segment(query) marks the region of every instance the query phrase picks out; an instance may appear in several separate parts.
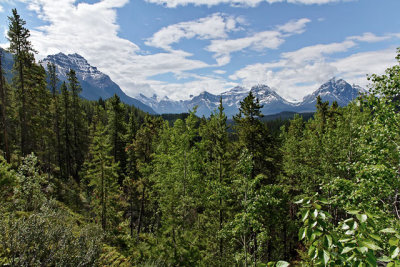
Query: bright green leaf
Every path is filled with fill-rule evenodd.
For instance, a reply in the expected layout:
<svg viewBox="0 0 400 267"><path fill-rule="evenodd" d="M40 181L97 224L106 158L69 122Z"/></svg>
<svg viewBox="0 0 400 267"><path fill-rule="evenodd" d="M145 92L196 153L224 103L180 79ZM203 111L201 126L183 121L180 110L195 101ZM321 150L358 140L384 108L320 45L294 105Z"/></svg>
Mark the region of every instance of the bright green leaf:
<svg viewBox="0 0 400 267"><path fill-rule="evenodd" d="M381 230L380 231L380 232L385 233L396 233L396 231L392 228L386 228Z"/></svg>
<svg viewBox="0 0 400 267"><path fill-rule="evenodd" d="M358 220L362 223L363 223L368 220L366 219L368 218L366 214L357 214L356 216Z"/></svg>
<svg viewBox="0 0 400 267"><path fill-rule="evenodd" d="M398 247L394 247L390 249L391 253L390 251L390 256L393 260L394 258L395 260L396 256L397 258L400 252L400 248Z"/></svg>
<svg viewBox="0 0 400 267"><path fill-rule="evenodd" d="M345 247L341 253L341 254L345 254L355 249L356 248Z"/></svg>
<svg viewBox="0 0 400 267"><path fill-rule="evenodd" d="M301 228L299 232L299 240L303 240L305 238L307 230L307 228Z"/></svg>
<svg viewBox="0 0 400 267"><path fill-rule="evenodd" d="M358 243L362 246L364 246L372 250L380 250L382 249L370 240L364 240L366 241L361 241Z"/></svg>
<svg viewBox="0 0 400 267"><path fill-rule="evenodd" d="M397 246L399 243L399 239L395 238L390 238L389 240L389 244L392 246Z"/></svg>
<svg viewBox="0 0 400 267"><path fill-rule="evenodd" d="M288 262L284 261L279 261L276 263L276 267L286 267L290 265Z"/></svg>
<svg viewBox="0 0 400 267"><path fill-rule="evenodd" d="M309 210L303 210L302 215L302 220L303 222L307 219L309 214Z"/></svg>
<svg viewBox="0 0 400 267"><path fill-rule="evenodd" d="M377 259L379 260L377 261L388 262L392 261L392 259L386 256L383 256Z"/></svg>

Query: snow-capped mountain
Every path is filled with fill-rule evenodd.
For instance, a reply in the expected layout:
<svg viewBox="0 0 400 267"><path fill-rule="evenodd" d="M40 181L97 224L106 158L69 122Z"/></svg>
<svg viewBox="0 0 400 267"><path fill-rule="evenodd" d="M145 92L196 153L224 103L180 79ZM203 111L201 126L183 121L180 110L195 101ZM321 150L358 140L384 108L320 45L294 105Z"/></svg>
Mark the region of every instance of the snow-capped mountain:
<svg viewBox="0 0 400 267"><path fill-rule="evenodd" d="M311 111L315 110L316 100L317 96L321 97L323 101L328 101L330 102L337 101L340 106L345 106L354 99L361 93L365 93L366 90L357 85L351 85L342 79L338 79L338 80L334 77L319 87L316 91L311 94L304 97L301 104L302 110L307 111Z"/></svg>
<svg viewBox="0 0 400 267"><path fill-rule="evenodd" d="M217 108L221 97L227 117L237 114L240 103L248 94L250 89L263 106L262 111L265 115L277 114L284 111L295 112L310 112L315 111L316 99L318 95L322 97L322 100L331 102L337 101L340 106L344 106L357 97L361 93L365 93L366 90L356 85L351 85L342 79L337 79L333 78L320 86L316 91L304 97L302 102L297 103L293 103L286 100L272 89L266 85L257 85L249 89L239 86L233 88L219 95L215 95L205 91L196 96L192 96L189 100L172 100L167 97L160 98L156 94L149 98L141 94L134 98L127 96L116 83L111 80L109 76L99 71L96 67L92 66L81 56L77 54L66 55L62 53L48 56L40 63L46 67L48 62L52 62L56 64L57 70L60 80L66 80L66 74L71 68L75 70L82 87L82 91L81 96L90 100L106 99L116 94L120 97L123 102L133 105L143 110L152 114L157 113L161 114L166 113L182 113L187 112L197 106L197 115L202 116L208 116ZM3 65L7 78L11 81L11 69L13 62L12 55L3 50Z"/></svg>
<svg viewBox="0 0 400 267"><path fill-rule="evenodd" d="M238 113L238 109L242 100L248 95L250 90L257 97L263 106L262 110L263 114L267 115L274 114L285 111L302 112L306 112L315 111L316 99L319 94L322 98L322 100L331 102L337 101L340 106L344 106L357 97L360 92L366 92L364 89L356 85L352 86L342 79L337 80L334 78L325 83L317 90L311 94L304 97L302 102L294 103L287 101L272 89L266 85L258 85L253 87L249 90L243 87L238 86L219 95L215 95L204 91L199 95L187 100L174 101L167 98L159 99L157 94L150 98L140 94L139 100L153 108L157 113L178 113L187 112L198 105L197 115L202 116L209 116L212 112L218 108L220 97L221 97L227 116L230 117Z"/></svg>
<svg viewBox="0 0 400 267"><path fill-rule="evenodd" d="M132 105L146 112L153 114L155 114L155 111L147 105L144 104L138 100L126 95L116 83L111 80L109 76L101 72L95 67L90 65L87 60L78 54L72 54L66 55L61 53L47 56L41 63L46 69L48 61L56 65L58 75L60 80L67 80L66 74L71 69L75 70L78 79L82 88L81 97L91 100L98 100L100 97L106 99L116 94L120 97L121 101L127 104Z"/></svg>

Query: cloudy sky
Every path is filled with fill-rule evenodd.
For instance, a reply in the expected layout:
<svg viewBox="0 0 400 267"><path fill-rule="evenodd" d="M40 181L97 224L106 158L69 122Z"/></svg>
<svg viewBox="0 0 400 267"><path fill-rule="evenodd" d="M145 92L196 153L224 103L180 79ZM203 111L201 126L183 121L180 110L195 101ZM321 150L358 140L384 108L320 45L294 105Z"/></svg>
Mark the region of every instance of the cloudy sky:
<svg viewBox="0 0 400 267"><path fill-rule="evenodd" d="M0 0L0 44L6 46L7 17L14 6L27 22L27 26L31 31L31 41L38 52L37 60L54 53L78 53L87 59L89 63L108 75L129 95L134 96L140 93L150 96L155 93L161 97L166 96L175 99L186 99L205 90L217 94L239 85L249 88L257 84L267 84L288 100L301 100L303 96L317 89L319 85L334 76L362 86L367 86L366 74L383 73L385 69L395 63L396 47L400 47L400 0Z"/></svg>

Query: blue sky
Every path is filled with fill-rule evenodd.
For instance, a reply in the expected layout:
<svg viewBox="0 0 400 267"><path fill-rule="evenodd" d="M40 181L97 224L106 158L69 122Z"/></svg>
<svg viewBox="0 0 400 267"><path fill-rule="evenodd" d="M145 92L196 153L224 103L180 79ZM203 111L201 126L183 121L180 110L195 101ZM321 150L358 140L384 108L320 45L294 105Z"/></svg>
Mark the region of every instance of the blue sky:
<svg viewBox="0 0 400 267"><path fill-rule="evenodd" d="M257 84L267 84L288 100L296 101L315 90L323 83L334 76L367 87L366 74L383 73L386 68L395 64L396 47L400 46L400 20L398 16L400 0L177 0L0 0L0 25L2 34L0 42L3 47L8 45L5 36L8 24L7 17L15 6L31 31L31 41L38 52L37 59L60 52L81 54L92 64L111 77L127 94L134 96L140 93L150 96L155 93L161 98L167 96L173 99L186 99L205 90L217 94L239 85L249 88Z"/></svg>

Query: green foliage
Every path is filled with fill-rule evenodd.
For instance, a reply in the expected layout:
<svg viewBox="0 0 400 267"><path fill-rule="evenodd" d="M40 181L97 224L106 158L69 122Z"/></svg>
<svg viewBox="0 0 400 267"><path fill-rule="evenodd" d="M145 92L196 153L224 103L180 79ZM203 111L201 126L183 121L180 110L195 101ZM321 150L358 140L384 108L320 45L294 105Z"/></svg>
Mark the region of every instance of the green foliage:
<svg viewBox="0 0 400 267"><path fill-rule="evenodd" d="M111 146L107 142L107 137L105 133L105 129L102 123L97 123L94 135L89 151L89 159L85 166L85 177L88 181L88 196L89 202L95 207L94 211L97 215L96 218L101 224L103 230L109 229L118 224L117 218L118 214L116 210L117 206L118 178L118 164L114 162L113 158L110 154L111 150Z"/></svg>
<svg viewBox="0 0 400 267"><path fill-rule="evenodd" d="M375 266L379 263L387 263L394 264L399 262L399 241L400 235L393 228L387 228L379 231L377 223L377 217L369 213L365 213L355 210L347 210L348 218L341 221L336 225L332 223L332 216L323 209L329 207L330 203L323 199L318 198L317 195L311 198L304 198L296 203L303 204L300 212L303 225L299 232L299 240L304 240L307 246L309 263L316 266ZM383 234L392 234L389 238Z"/></svg>
<svg viewBox="0 0 400 267"><path fill-rule="evenodd" d="M23 162L19 168L16 177L16 185L14 188L14 202L17 208L21 210L29 211L38 210L42 205L46 199L45 193L45 189L49 186L48 181L46 181L45 176L38 171L38 161L34 154L30 154L24 158Z"/></svg>
<svg viewBox="0 0 400 267"><path fill-rule="evenodd" d="M15 172L11 169L11 167L1 155L0 158L0 185L1 191L2 193L1 198L6 198L9 193L10 189L12 188L16 181L17 180Z"/></svg>
<svg viewBox="0 0 400 267"><path fill-rule="evenodd" d="M101 234L98 228L93 225L88 225L80 226L68 216L53 202L48 202L41 207L38 211L31 213L6 214L0 218L0 263L12 266L94 266L100 253Z"/></svg>
<svg viewBox="0 0 400 267"><path fill-rule="evenodd" d="M309 120L297 115L289 122L279 120L265 124L262 120L261 105L251 92L240 104L239 114L234 117L234 123L229 130L222 102L209 118L197 118L195 109L188 114L149 116L134 107L123 104L117 96L105 100L89 101L79 98L81 88L74 70L68 70L67 79L59 89L55 66L50 64L47 71L35 62L27 28L17 12L13 9L9 27L10 52L14 54L13 83L8 85L2 78L0 91L1 109L0 147L6 158L0 157L0 265L43 266L234 266L375 266L380 265L395 266L400 264L399 206L400 170L400 64L389 68L384 75L370 75L371 91L343 108L317 98L317 112ZM302 198L301 208L292 202Z"/></svg>

